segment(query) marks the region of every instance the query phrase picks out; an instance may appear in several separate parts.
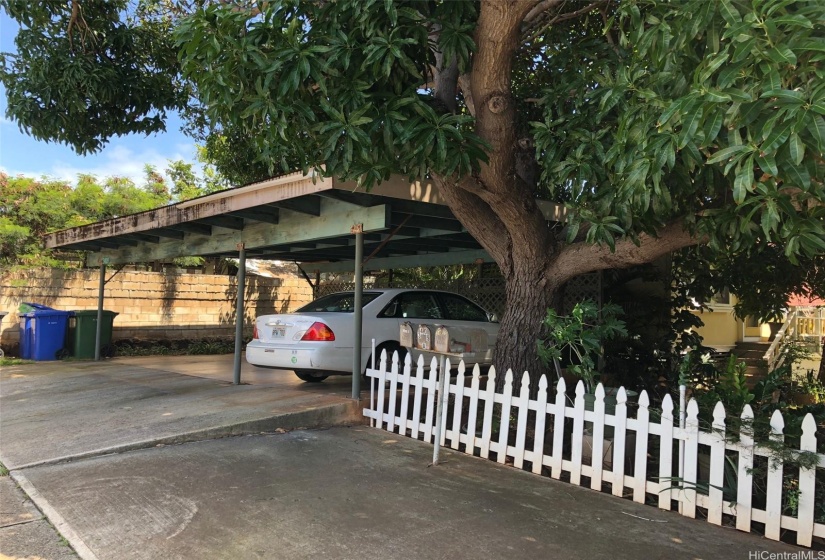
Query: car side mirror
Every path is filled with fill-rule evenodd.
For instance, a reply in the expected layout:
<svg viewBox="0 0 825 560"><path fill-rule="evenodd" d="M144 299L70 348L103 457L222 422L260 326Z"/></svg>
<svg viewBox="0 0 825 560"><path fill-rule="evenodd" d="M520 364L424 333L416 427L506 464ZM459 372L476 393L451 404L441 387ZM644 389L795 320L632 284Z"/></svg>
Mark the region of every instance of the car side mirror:
<svg viewBox="0 0 825 560"><path fill-rule="evenodd" d="M488 318L489 322L498 323L499 321L499 319L496 314L492 313L488 313Z"/></svg>

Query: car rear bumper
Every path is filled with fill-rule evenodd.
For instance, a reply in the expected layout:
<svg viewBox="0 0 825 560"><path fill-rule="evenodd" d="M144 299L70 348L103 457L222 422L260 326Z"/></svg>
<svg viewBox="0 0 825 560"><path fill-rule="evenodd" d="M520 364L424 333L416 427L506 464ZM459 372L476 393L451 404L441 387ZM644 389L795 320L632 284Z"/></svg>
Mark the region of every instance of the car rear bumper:
<svg viewBox="0 0 825 560"><path fill-rule="evenodd" d="M335 348L332 344L324 342L313 343L308 348L298 348L253 340L246 347L246 361L253 365L264 367L292 370L316 370L331 373L350 373L352 369L352 357L351 352L342 352L340 348Z"/></svg>

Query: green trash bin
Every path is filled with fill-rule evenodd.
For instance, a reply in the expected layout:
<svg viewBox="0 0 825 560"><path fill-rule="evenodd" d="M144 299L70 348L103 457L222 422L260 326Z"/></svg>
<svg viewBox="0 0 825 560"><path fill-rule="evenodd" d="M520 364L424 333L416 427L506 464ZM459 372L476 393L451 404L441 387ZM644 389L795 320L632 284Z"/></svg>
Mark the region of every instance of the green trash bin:
<svg viewBox="0 0 825 560"><path fill-rule="evenodd" d="M69 320L69 347L73 357L81 359L93 359L95 355L95 343L97 324L97 310L75 310ZM113 322L118 313L112 311L102 310L101 337L101 356L111 356Z"/></svg>

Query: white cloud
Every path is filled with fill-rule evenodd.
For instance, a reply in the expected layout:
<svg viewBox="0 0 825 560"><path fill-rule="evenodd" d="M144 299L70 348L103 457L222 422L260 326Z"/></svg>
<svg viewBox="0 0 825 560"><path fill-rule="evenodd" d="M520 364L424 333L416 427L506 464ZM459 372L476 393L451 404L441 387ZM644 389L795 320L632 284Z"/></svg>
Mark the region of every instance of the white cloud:
<svg viewBox="0 0 825 560"><path fill-rule="evenodd" d="M91 174L101 179L112 176L127 177L140 185L144 177L144 166L149 163L162 173L170 160L195 161L195 145L179 143L170 151L161 153L155 148L136 150L113 141L101 154L78 158L72 162L58 160L39 166L39 170L13 169L3 170L10 175L46 176L67 181L74 184L79 174Z"/></svg>

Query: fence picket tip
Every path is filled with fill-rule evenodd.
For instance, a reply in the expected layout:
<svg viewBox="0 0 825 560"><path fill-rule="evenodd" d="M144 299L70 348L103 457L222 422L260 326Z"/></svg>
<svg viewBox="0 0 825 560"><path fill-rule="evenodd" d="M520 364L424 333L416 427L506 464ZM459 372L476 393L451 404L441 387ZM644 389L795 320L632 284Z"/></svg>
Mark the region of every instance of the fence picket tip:
<svg viewBox="0 0 825 560"><path fill-rule="evenodd" d="M628 399L626 390L623 386L618 389L616 400L617 400L617 404L623 404L627 402Z"/></svg>
<svg viewBox="0 0 825 560"><path fill-rule="evenodd" d="M785 423L784 418L780 411L777 408L771 416L770 423L772 435L782 436L785 427Z"/></svg>
<svg viewBox="0 0 825 560"><path fill-rule="evenodd" d="M548 387L548 381L546 375L542 375L539 380L539 390L544 390L546 391Z"/></svg>
<svg viewBox="0 0 825 560"><path fill-rule="evenodd" d="M754 414L752 408L749 404L746 404L743 408L742 412L740 416L741 419L745 420L754 418Z"/></svg>
<svg viewBox="0 0 825 560"><path fill-rule="evenodd" d="M817 424L813 414L809 412L805 416L802 423L802 431L804 435L815 435L817 428Z"/></svg>
<svg viewBox="0 0 825 560"><path fill-rule="evenodd" d="M648 408L650 405L650 400L648 394L646 390L643 390L640 395L638 401L640 408Z"/></svg>
<svg viewBox="0 0 825 560"><path fill-rule="evenodd" d="M674 411L674 406L673 399L670 394L666 394L662 402L662 412L663 416L667 416L672 417L673 409Z"/></svg>
<svg viewBox="0 0 825 560"><path fill-rule="evenodd" d="M713 425L719 425L724 426L725 424L726 413L724 405L721 400L716 403L712 414L713 416Z"/></svg>
<svg viewBox="0 0 825 560"><path fill-rule="evenodd" d="M557 393L565 393L566 391L566 383L563 377L561 379L560 377L556 385L557 387Z"/></svg>
<svg viewBox="0 0 825 560"><path fill-rule="evenodd" d="M513 377L513 373L511 369L508 369L505 375L505 386L510 385L512 385L514 376Z"/></svg>
<svg viewBox="0 0 825 560"><path fill-rule="evenodd" d="M529 372L525 371L522 377L522 387L528 387L529 389L530 383L530 379Z"/></svg>
<svg viewBox="0 0 825 560"><path fill-rule="evenodd" d="M584 384L582 380L579 380L576 386L575 393L577 397L582 396L585 394L585 389Z"/></svg>
<svg viewBox="0 0 825 560"><path fill-rule="evenodd" d="M605 397L605 391L604 387L602 383L598 383L597 388L596 386L595 394L597 401L603 401Z"/></svg>

